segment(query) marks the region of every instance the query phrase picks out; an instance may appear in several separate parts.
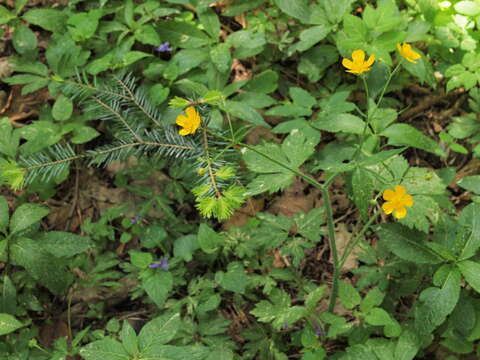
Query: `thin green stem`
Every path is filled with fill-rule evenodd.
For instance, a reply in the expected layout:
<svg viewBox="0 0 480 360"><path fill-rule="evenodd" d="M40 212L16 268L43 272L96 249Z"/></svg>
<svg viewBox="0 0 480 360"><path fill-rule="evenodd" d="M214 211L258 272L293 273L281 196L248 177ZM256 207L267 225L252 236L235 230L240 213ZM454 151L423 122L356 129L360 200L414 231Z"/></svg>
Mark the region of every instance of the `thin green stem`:
<svg viewBox="0 0 480 360"><path fill-rule="evenodd" d="M338 286L340 273L339 264L338 253L336 243L335 231L333 217L333 212L329 195L328 191L328 187L323 187L323 185L321 189L325 207L327 224L329 245L331 253L332 258L333 272L333 281L328 310L329 312L333 312L335 307L336 300L338 296Z"/></svg>
<svg viewBox="0 0 480 360"><path fill-rule="evenodd" d="M340 260L338 265L339 269L342 269L344 265L346 260L355 247L357 246L359 241L363 238L363 236L370 226L375 220L378 217L379 213L378 211L375 211L359 232L356 234L355 238L348 243L346 248Z"/></svg>

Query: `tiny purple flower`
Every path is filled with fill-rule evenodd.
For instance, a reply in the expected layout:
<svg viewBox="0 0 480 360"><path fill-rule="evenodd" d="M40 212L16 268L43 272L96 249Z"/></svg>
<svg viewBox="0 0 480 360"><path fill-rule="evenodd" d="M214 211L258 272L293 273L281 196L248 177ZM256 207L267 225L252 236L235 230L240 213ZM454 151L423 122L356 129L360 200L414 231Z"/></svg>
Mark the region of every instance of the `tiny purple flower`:
<svg viewBox="0 0 480 360"><path fill-rule="evenodd" d="M316 328L314 332L316 336L317 335L322 335L324 333L321 329L317 328Z"/></svg>
<svg viewBox="0 0 480 360"><path fill-rule="evenodd" d="M147 266L150 268L161 268L166 271L168 271L169 267L168 260L168 258L162 258L161 257L160 262L150 264L150 265Z"/></svg>
<svg viewBox="0 0 480 360"><path fill-rule="evenodd" d="M282 329L287 330L289 327L288 323L286 322L282 325Z"/></svg>
<svg viewBox="0 0 480 360"><path fill-rule="evenodd" d="M173 50L173 48L171 47L169 42L165 42L159 46L154 48L155 51L160 52L168 52Z"/></svg>
<svg viewBox="0 0 480 360"><path fill-rule="evenodd" d="M139 215L135 216L135 217L131 219L131 224L135 224L139 222L142 218L142 216L140 215Z"/></svg>

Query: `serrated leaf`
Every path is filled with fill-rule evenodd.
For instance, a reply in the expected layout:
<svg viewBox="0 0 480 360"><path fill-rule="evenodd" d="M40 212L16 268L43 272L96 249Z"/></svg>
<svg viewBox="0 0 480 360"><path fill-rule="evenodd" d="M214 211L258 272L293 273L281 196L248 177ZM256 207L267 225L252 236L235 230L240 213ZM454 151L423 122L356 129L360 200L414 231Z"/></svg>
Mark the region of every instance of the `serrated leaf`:
<svg viewBox="0 0 480 360"><path fill-rule="evenodd" d="M160 308L163 307L168 295L173 287L173 278L171 273L163 270L159 270L152 273L147 274L143 280L142 278L142 285L150 299Z"/></svg>
<svg viewBox="0 0 480 360"><path fill-rule="evenodd" d="M72 233L59 231L42 232L38 237L37 240L41 244L43 249L57 257L71 257L88 250L93 244L90 238L91 237L78 235Z"/></svg>
<svg viewBox="0 0 480 360"><path fill-rule="evenodd" d="M26 238L20 238L15 241L11 247L12 258L15 264L23 266L34 279L54 293L59 295L64 293L73 280L73 275L66 269L64 261L54 258L41 247L40 243Z"/></svg>
<svg viewBox="0 0 480 360"><path fill-rule="evenodd" d="M466 238L458 239L457 241L456 248L460 247L459 252L458 260L464 260L469 258L475 255L477 251L480 247L480 204L476 203L472 203L463 209L461 214L459 220L460 225L465 229L465 232L459 232L457 236L462 235L467 235ZM461 244L459 240L465 240Z"/></svg>
<svg viewBox="0 0 480 360"><path fill-rule="evenodd" d="M224 244L226 239L221 235L216 232L207 225L202 223L200 224L197 237L199 246L205 253L210 254L214 253Z"/></svg>
<svg viewBox="0 0 480 360"><path fill-rule="evenodd" d="M71 116L73 111L73 104L71 100L67 97L63 95L60 95L56 100L52 108L52 115L55 120L60 121L64 121L68 120Z"/></svg>
<svg viewBox="0 0 480 360"><path fill-rule="evenodd" d="M219 72L224 73L230 71L232 60L229 46L225 43L221 43L211 48L210 52L210 56L211 60Z"/></svg>
<svg viewBox="0 0 480 360"><path fill-rule="evenodd" d="M457 265L466 281L477 293L480 293L480 280L479 276L480 272L480 264L469 260L464 260L464 261L457 263Z"/></svg>
<svg viewBox="0 0 480 360"><path fill-rule="evenodd" d="M42 205L32 203L28 203L20 206L16 209L11 218L10 223L10 233L17 233L28 228L30 226L38 222L44 217L49 214L50 210Z"/></svg>
<svg viewBox="0 0 480 360"><path fill-rule="evenodd" d="M401 332L401 328L400 324L387 313L384 309L380 308L374 308L366 315L365 320L369 324L375 326L384 326L384 332L385 336L390 337L395 337L399 336Z"/></svg>
<svg viewBox="0 0 480 360"><path fill-rule="evenodd" d="M221 271L216 273L215 278L216 282L222 287L226 290L231 291L237 293L244 294L249 281L248 277L245 273L243 266L236 262L233 262L228 265L228 271L225 273Z"/></svg>
<svg viewBox="0 0 480 360"><path fill-rule="evenodd" d="M198 248L198 243L196 235L190 234L192 235L187 235L179 238L175 241L174 246L174 256L182 258L186 261L191 261L193 254Z"/></svg>
<svg viewBox="0 0 480 360"><path fill-rule="evenodd" d="M477 194L480 194L480 175L471 175L473 176L468 176L464 177L457 182L458 185L464 189L471 191Z"/></svg>
<svg viewBox="0 0 480 360"><path fill-rule="evenodd" d="M356 168L353 172L352 178L352 182L353 200L355 204L359 210L362 217L365 222L368 217L369 202L373 197L374 185L373 181L369 172L362 168Z"/></svg>
<svg viewBox="0 0 480 360"><path fill-rule="evenodd" d="M117 341L111 338L106 338L93 342L80 349L79 354L86 360L130 360L131 358L129 354L125 350L123 346Z"/></svg>
<svg viewBox="0 0 480 360"><path fill-rule="evenodd" d="M224 106L221 106L222 110L226 111L233 116L252 123L253 124L259 126L270 128L270 126L256 110L246 104L235 101L227 100Z"/></svg>
<svg viewBox="0 0 480 360"><path fill-rule="evenodd" d="M340 281L338 285L339 285L339 297L343 305L348 309L352 309L356 306L360 304L361 300L361 298L357 290L350 283L342 281Z"/></svg>
<svg viewBox="0 0 480 360"><path fill-rule="evenodd" d="M174 338L181 325L180 313L167 313L148 322L142 329L138 337L138 342L141 352L143 352L154 346L166 344L167 343Z"/></svg>
<svg viewBox="0 0 480 360"><path fill-rule="evenodd" d="M363 134L365 126L365 122L360 118L354 115L346 113L338 114L321 113L312 123L312 126L318 129L327 131L332 132L342 132L354 134Z"/></svg>
<svg viewBox="0 0 480 360"><path fill-rule="evenodd" d="M422 134L421 132L410 125L397 123L390 126L385 130L381 134L389 139L389 143L393 145L405 145L414 147L425 151L430 152L441 157L445 157L446 155L440 145L428 137Z"/></svg>
<svg viewBox="0 0 480 360"><path fill-rule="evenodd" d="M420 303L415 312L415 326L418 331L425 334L430 333L443 323L448 315L453 311L458 301L460 293L460 286L461 276L459 270L453 267L452 269L446 278L442 287L440 288L430 287L422 291L419 298Z"/></svg>
<svg viewBox="0 0 480 360"><path fill-rule="evenodd" d="M443 259L426 245L426 234L413 230L411 230L397 223L390 223L386 224L382 224L377 231L383 244L398 257L404 260L420 264L425 263L437 264L443 261Z"/></svg>

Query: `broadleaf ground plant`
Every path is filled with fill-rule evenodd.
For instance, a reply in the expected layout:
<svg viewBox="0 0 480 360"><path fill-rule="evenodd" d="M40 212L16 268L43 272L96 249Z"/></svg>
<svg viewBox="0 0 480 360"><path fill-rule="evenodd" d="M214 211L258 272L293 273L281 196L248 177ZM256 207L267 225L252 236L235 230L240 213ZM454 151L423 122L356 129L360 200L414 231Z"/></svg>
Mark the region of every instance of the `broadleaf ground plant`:
<svg viewBox="0 0 480 360"><path fill-rule="evenodd" d="M480 330L480 223L478 33L480 5L477 1L364 1L250 0L238 1L176 0L89 0L36 2L23 0L0 4L0 83L0 180L3 186L0 201L0 359L58 360L63 359L107 360L328 359L350 360L479 359Z"/></svg>

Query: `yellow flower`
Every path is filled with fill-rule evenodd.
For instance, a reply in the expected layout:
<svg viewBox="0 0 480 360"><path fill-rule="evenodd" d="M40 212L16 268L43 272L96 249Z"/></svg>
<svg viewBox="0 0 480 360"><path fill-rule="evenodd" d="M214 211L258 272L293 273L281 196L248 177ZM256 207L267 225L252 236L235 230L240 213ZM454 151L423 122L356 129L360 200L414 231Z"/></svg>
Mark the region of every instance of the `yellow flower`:
<svg viewBox="0 0 480 360"><path fill-rule="evenodd" d="M176 120L176 124L182 127L179 131L179 135L185 136L190 134L194 134L200 125L201 120L200 115L194 107L189 107L185 110L186 116L182 114L177 116Z"/></svg>
<svg viewBox="0 0 480 360"><path fill-rule="evenodd" d="M407 194L405 187L400 185L396 185L394 190L385 190L383 194L383 199L387 201L382 205L383 211L387 214L391 214L393 211L393 215L398 219L401 219L405 217L407 213L407 211L405 207L409 207L413 205L413 200L412 196Z"/></svg>
<svg viewBox="0 0 480 360"><path fill-rule="evenodd" d="M421 55L413 50L412 49L411 45L407 43L403 43L403 45L402 45L398 43L397 48L401 56L411 63L416 63L416 60L420 59Z"/></svg>
<svg viewBox="0 0 480 360"><path fill-rule="evenodd" d="M375 56L371 55L367 61L365 61L365 51L357 49L352 52L352 57L353 61L346 58L342 59L342 65L349 70L345 71L356 74L360 74L369 71L371 67L375 60Z"/></svg>

